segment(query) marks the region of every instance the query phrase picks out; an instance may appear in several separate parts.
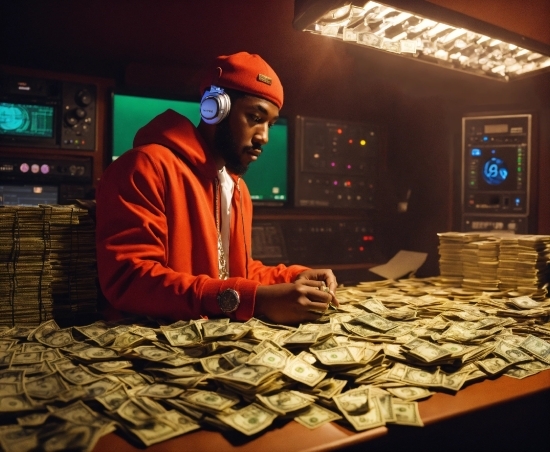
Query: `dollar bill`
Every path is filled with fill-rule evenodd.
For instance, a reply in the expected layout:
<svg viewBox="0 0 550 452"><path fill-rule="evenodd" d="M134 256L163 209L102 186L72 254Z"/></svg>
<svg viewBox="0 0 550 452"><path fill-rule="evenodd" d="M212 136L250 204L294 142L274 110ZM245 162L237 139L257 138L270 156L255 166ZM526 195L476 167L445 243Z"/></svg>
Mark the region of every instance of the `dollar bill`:
<svg viewBox="0 0 550 452"><path fill-rule="evenodd" d="M360 316L355 319L357 321L365 324L379 331L385 332L399 326L397 323L388 320L378 315L372 313L368 313Z"/></svg>
<svg viewBox="0 0 550 452"><path fill-rule="evenodd" d="M420 416L418 408L418 403L411 401L393 401L393 408L395 415L395 423L402 425L416 426L420 427L424 425Z"/></svg>
<svg viewBox="0 0 550 452"><path fill-rule="evenodd" d="M191 324L178 328L161 328L164 335L170 344L174 346L193 346L197 345L201 343L202 337L200 331L195 324Z"/></svg>
<svg viewBox="0 0 550 452"><path fill-rule="evenodd" d="M0 400L0 413L21 412L29 411L38 408L42 408L42 404L34 403L24 392L19 394L8 394L3 396Z"/></svg>
<svg viewBox="0 0 550 452"><path fill-rule="evenodd" d="M17 422L19 426L26 427L35 427L43 425L47 420L51 414L48 412L34 412L23 416L17 417Z"/></svg>
<svg viewBox="0 0 550 452"><path fill-rule="evenodd" d="M305 331L299 330L289 335L285 340L285 345L300 344L314 344L318 339L320 335L320 331Z"/></svg>
<svg viewBox="0 0 550 452"><path fill-rule="evenodd" d="M520 345L521 348L532 354L539 359L545 363L550 364L550 343L530 334L526 338Z"/></svg>
<svg viewBox="0 0 550 452"><path fill-rule="evenodd" d="M179 388L175 386L162 383L154 383L145 386L136 393L137 396L145 396L153 398L158 398L162 399L169 398L173 398L178 396L184 392L184 389Z"/></svg>
<svg viewBox="0 0 550 452"><path fill-rule="evenodd" d="M130 431L142 441L145 446L150 446L195 430L200 428L200 425L195 422L190 418L176 411L172 410L156 417L139 426L129 428Z"/></svg>
<svg viewBox="0 0 550 452"><path fill-rule="evenodd" d="M271 395L265 395L257 394L256 396L259 401L272 411L279 414L284 415L288 414L288 413L300 410L310 405L315 401L315 397L292 390L284 390Z"/></svg>
<svg viewBox="0 0 550 452"><path fill-rule="evenodd" d="M257 354L249 358L247 362L250 364L258 364L267 366L276 369L280 369L284 368L287 362L288 355L278 350L271 348L265 348Z"/></svg>
<svg viewBox="0 0 550 452"><path fill-rule="evenodd" d="M223 374L234 368L233 364L221 355L215 355L199 359L204 370L208 373L214 375L218 375Z"/></svg>
<svg viewBox="0 0 550 452"><path fill-rule="evenodd" d="M304 360L297 357L288 361L283 371L283 373L294 380L298 381L312 387L316 385L326 376L327 372L319 369L311 365Z"/></svg>
<svg viewBox="0 0 550 452"><path fill-rule="evenodd" d="M478 366L483 370L492 375L494 375L504 371L504 370L512 365L508 362L501 358L495 357L494 358L490 358L482 360L477 362Z"/></svg>
<svg viewBox="0 0 550 452"><path fill-rule="evenodd" d="M504 341L500 340L494 349L493 353L498 355L503 358L507 361L515 364L534 360L530 355L526 353L519 348Z"/></svg>
<svg viewBox="0 0 550 452"><path fill-rule="evenodd" d="M318 428L330 422L342 419L342 416L317 404L312 403L303 411L298 416L294 417L294 420L307 428L311 430Z"/></svg>
<svg viewBox="0 0 550 452"><path fill-rule="evenodd" d="M372 400L377 404L385 422L396 422L396 417L393 406L393 399L390 393L384 394L378 394L373 396Z"/></svg>
<svg viewBox="0 0 550 452"><path fill-rule="evenodd" d="M354 365L358 363L360 357L352 353L352 347L345 346L341 346L330 349L318 351L316 351L315 354L319 361L323 364L329 366Z"/></svg>
<svg viewBox="0 0 550 452"><path fill-rule="evenodd" d="M406 386L402 386L404 387L387 388L387 391L391 393L394 396L405 401L414 401L426 398L430 396L435 393L423 387Z"/></svg>
<svg viewBox="0 0 550 452"><path fill-rule="evenodd" d="M39 431L32 426L11 425L5 426L0 430L0 444L5 451L30 451L34 450L39 446L40 442L38 437Z"/></svg>
<svg viewBox="0 0 550 452"><path fill-rule="evenodd" d="M43 376L31 379L26 379L25 386L26 393L33 398L44 399L52 399L69 389L67 385L59 373L55 372Z"/></svg>
<svg viewBox="0 0 550 452"><path fill-rule="evenodd" d="M127 392L121 383L114 388L107 392L100 395L95 396L95 400L102 404L107 410L112 411L116 411L123 403L129 399L128 393Z"/></svg>
<svg viewBox="0 0 550 452"><path fill-rule="evenodd" d="M421 369L414 367L406 366L402 381L415 385L422 386L436 386L440 385L441 379L440 375L439 370L435 370Z"/></svg>
<svg viewBox="0 0 550 452"><path fill-rule="evenodd" d="M272 367L260 365L242 364L242 365L222 374L219 374L215 377L220 380L229 380L253 386L258 386L263 381L278 372L277 370L272 368Z"/></svg>
<svg viewBox="0 0 550 452"><path fill-rule="evenodd" d="M270 426L277 415L269 410L255 403L253 403L235 412L228 415L219 415L217 416L221 421L248 436L256 434Z"/></svg>
<svg viewBox="0 0 550 452"><path fill-rule="evenodd" d="M218 412L222 412L229 408L230 408L239 403L240 399L239 398L229 394L225 394L217 392L202 390L195 391L189 391L185 394L184 399L191 404Z"/></svg>

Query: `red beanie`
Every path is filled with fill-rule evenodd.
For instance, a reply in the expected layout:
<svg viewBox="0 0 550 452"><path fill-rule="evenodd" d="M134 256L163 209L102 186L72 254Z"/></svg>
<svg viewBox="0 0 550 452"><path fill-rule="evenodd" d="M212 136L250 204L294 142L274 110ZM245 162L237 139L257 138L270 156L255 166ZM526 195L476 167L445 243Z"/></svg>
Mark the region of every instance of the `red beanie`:
<svg viewBox="0 0 550 452"><path fill-rule="evenodd" d="M283 87L277 75L271 67L258 55L245 52L241 52L227 56L221 56L217 57L212 66L207 72L200 85L200 96L212 85L218 86L223 88L239 90L270 101L280 109L283 104Z"/></svg>

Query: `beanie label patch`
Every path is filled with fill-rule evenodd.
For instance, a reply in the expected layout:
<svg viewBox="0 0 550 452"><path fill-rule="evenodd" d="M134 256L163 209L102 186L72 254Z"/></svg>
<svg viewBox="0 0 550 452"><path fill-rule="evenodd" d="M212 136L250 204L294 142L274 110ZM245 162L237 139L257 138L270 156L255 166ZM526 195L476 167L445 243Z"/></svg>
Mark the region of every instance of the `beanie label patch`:
<svg viewBox="0 0 550 452"><path fill-rule="evenodd" d="M267 76L262 74L258 74L257 79L259 81L264 83L268 85L270 85L272 84L272 80L271 78Z"/></svg>

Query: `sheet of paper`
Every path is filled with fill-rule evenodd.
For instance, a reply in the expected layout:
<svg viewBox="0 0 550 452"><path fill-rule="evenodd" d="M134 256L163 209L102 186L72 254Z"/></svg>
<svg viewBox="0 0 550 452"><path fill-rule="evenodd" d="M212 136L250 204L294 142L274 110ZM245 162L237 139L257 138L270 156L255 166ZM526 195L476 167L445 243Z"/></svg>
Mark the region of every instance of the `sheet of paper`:
<svg viewBox="0 0 550 452"><path fill-rule="evenodd" d="M427 253L401 250L385 264L370 268L370 271L384 278L397 280L398 279L408 275L417 270L423 265L427 257Z"/></svg>

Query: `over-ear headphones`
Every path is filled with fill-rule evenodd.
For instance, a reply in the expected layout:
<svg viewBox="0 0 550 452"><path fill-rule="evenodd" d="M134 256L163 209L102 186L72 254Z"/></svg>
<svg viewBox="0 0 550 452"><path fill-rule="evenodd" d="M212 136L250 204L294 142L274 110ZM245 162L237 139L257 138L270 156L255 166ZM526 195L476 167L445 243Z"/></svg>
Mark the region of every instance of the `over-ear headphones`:
<svg viewBox="0 0 550 452"><path fill-rule="evenodd" d="M231 103L229 95L225 93L223 89L213 85L209 89L205 91L200 103L200 113L203 121L208 124L217 124L223 120L228 114L230 109Z"/></svg>

